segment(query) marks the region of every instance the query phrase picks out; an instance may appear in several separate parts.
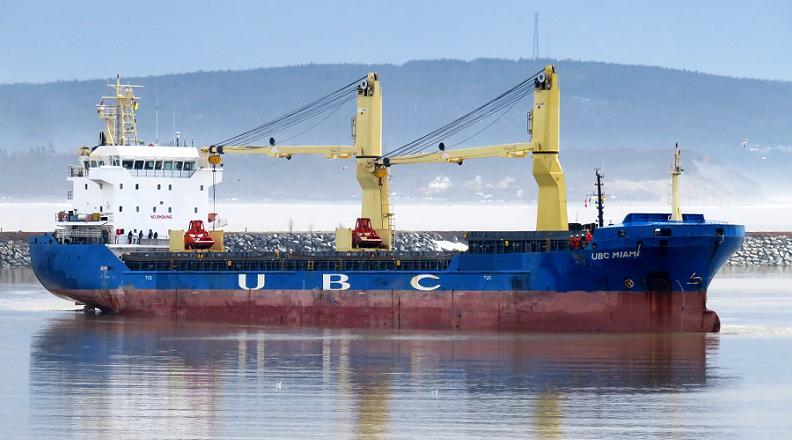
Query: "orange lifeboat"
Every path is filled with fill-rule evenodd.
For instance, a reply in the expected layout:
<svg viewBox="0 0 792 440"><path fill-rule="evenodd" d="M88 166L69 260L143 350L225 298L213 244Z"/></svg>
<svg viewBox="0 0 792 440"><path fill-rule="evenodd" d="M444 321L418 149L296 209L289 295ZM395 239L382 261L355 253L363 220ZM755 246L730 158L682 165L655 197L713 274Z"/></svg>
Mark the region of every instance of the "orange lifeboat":
<svg viewBox="0 0 792 440"><path fill-rule="evenodd" d="M215 241L205 229L202 220L194 220L190 221L188 230L184 233L184 243L185 249L195 249L199 250L208 249L214 245Z"/></svg>

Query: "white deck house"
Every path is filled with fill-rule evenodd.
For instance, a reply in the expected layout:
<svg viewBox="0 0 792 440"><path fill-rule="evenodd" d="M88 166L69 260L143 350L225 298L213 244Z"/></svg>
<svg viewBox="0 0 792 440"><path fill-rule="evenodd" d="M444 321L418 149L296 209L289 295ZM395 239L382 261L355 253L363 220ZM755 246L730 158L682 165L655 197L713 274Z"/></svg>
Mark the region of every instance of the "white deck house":
<svg viewBox="0 0 792 440"><path fill-rule="evenodd" d="M112 227L111 243L128 244L129 231L136 240L142 231L144 238L149 238L150 232L165 240L169 229L185 229L191 219L201 219L206 221L210 210L209 202L213 185L222 182L222 168L215 169L200 157L198 149L189 147L139 146L99 146L89 154L78 156L80 166L70 167L69 178L73 186L71 194L73 214L80 217L84 214L100 213Z"/></svg>

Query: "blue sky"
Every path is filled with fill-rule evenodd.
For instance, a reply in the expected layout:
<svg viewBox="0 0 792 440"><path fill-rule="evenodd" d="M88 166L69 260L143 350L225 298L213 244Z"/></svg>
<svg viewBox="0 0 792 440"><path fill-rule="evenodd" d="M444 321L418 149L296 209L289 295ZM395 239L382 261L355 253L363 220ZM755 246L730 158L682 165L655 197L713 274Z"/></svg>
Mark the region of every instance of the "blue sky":
<svg viewBox="0 0 792 440"><path fill-rule="evenodd" d="M792 2L776 1L541 1L336 1L163 1L137 0L129 2L0 0L0 83L31 82L109 77L117 73L132 76L205 70L240 69L310 63L354 62L375 63L402 63L411 59L500 57L511 58L531 57L534 12L540 13L540 55L552 57L664 66L727 75L792 81Z"/></svg>

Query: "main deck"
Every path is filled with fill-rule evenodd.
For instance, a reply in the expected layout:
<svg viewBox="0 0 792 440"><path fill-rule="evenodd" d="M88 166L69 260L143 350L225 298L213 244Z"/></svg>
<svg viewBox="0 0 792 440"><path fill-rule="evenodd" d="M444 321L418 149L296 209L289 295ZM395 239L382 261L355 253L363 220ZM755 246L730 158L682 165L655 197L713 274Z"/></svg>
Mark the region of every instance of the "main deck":
<svg viewBox="0 0 792 440"><path fill-rule="evenodd" d="M446 271L454 256L461 252L442 252L428 250L423 252L385 252L379 251L310 253L214 252L130 252L122 254L121 258L129 270L138 271L290 271ZM570 247L570 231L546 232L529 231L511 232L480 231L467 233L468 247L467 254L509 254L568 251Z"/></svg>

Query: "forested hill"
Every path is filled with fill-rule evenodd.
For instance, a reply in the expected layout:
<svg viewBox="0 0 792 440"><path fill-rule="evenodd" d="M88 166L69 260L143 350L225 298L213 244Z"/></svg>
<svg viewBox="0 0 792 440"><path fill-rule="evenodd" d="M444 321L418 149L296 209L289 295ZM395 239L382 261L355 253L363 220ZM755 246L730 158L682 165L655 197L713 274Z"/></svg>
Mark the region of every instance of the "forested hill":
<svg viewBox="0 0 792 440"><path fill-rule="evenodd" d="M155 102L159 103L159 140L166 144L175 128L196 145L208 144L244 131L313 100L369 72L379 72L383 89L383 132L386 150L399 146L471 110L551 63L557 65L561 88L561 146L569 172L583 176L587 187L591 167L607 162L627 164L612 173L626 182L663 179L667 171L666 155L677 141L698 159L689 168L728 178L741 186L725 190L728 197L751 192L758 173L765 178L785 175L790 162L792 82L732 78L663 68L561 60L517 60L482 59L471 61L441 60L415 61L399 65L309 65L236 71L201 72L125 79L144 86L138 118L141 136L147 143L155 139ZM12 179L15 185L3 189L11 194L23 187L28 191L48 180L62 177L34 176L10 163L9 157L21 154L29 161L31 148L38 147L34 155L42 159L41 169L57 169L76 145L94 145L101 126L95 110L100 96L108 94L107 79L36 84L0 85L0 155L6 156L2 181ZM529 198L533 195L504 182L514 179L527 189L533 189L525 164L511 164L495 167L486 164L465 166L457 172L434 167L401 171L401 175L416 175L401 192L416 194L423 188L440 198L443 188L453 187L454 197L481 194L481 188L507 188L495 198ZM306 126L277 136L285 143L321 144L350 142L350 121L355 107L349 103L311 131L289 140ZM532 103L529 97L487 130L460 146L526 140L526 113ZM261 170L248 162L237 166L238 176L228 167L224 194L253 197L247 178ZM313 181L303 186L271 191L267 197L316 195ZM320 175L336 172L343 165L325 166L322 161L306 160L300 171ZM294 168L265 165L272 180L293 176ZM768 151L745 149L739 144L746 138ZM342 193L357 194L353 179ZM665 193L665 186L655 182L652 192ZM58 162L57 166L42 164L47 160ZM713 180L714 187L730 183Z"/></svg>
<svg viewBox="0 0 792 440"><path fill-rule="evenodd" d="M175 128L200 143L208 143L242 131L310 101L373 70L381 75L384 93L384 138L386 145L400 145L472 109L540 69L547 62L558 66L562 95L562 137L565 147L659 147L677 139L690 146L738 145L744 137L766 145L792 144L792 124L788 123L792 106L792 83L732 78L670 69L577 61L480 59L471 62L448 60L416 61L398 65L310 65L242 71L201 72L141 78L128 78L130 82L143 85L139 118L141 135L148 141L154 138L155 93L158 97L160 113L160 138L168 138L175 118ZM93 145L99 128L95 107L101 95L109 93L106 80L0 85L0 148L10 151L51 144L60 152L79 144ZM513 112L520 122L501 125L496 136L513 139L525 136L524 114L531 101ZM321 135L349 139L349 114L344 114L344 123L324 128ZM496 135L488 134L480 140L485 142Z"/></svg>

